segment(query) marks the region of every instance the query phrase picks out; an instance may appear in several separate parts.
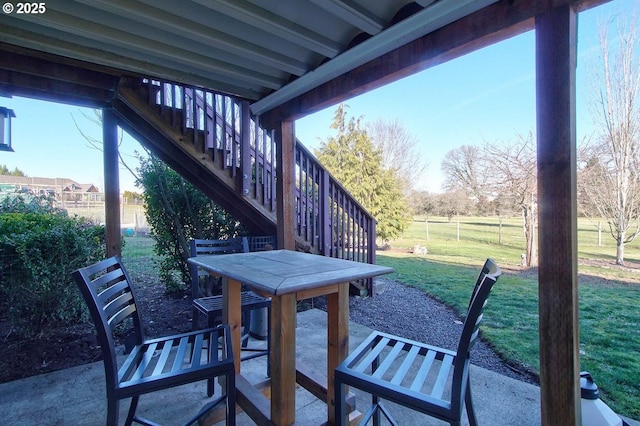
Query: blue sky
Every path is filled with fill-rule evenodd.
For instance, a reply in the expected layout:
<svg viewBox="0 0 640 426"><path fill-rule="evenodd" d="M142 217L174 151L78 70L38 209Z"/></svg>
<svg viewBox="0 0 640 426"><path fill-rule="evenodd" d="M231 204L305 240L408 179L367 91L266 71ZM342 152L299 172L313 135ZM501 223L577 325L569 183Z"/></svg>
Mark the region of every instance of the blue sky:
<svg viewBox="0 0 640 426"><path fill-rule="evenodd" d="M462 145L508 140L518 133L524 134L535 130L535 69L534 32L529 32L425 71L348 101L350 116L363 116L365 123L382 118L386 120L398 119L409 133L416 136L422 156L428 161L429 166L418 188L438 193L442 182L440 163L446 152ZM101 129L84 118L78 107L20 98L0 98L0 105L13 109L17 117L12 121L14 153L0 152L0 163L11 169L17 167L32 177L60 177L73 179L81 183L93 183L103 188L102 153L88 146L74 125L72 114L85 133L100 140ZM577 118L578 139L593 132L588 107L588 81L585 74L600 49L597 37L598 25L616 16L628 16L640 6L640 0L615 0L610 3L580 14L578 23ZM309 148L316 148L320 141L334 134L330 128L336 106L296 121L296 136ZM125 135L121 151L137 166L133 153L141 148L135 140ZM120 168L121 190L136 190L133 179L125 169Z"/></svg>

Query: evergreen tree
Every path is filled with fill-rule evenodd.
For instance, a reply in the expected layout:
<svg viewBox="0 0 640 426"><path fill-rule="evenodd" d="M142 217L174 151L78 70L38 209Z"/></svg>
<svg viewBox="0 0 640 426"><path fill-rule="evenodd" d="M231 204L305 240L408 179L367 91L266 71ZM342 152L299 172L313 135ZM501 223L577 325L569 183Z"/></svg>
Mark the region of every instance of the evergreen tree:
<svg viewBox="0 0 640 426"><path fill-rule="evenodd" d="M16 167L13 171L10 171L6 165L0 165L0 175L6 175L15 176L26 177L27 175L22 171Z"/></svg>
<svg viewBox="0 0 640 426"><path fill-rule="evenodd" d="M332 128L337 130L337 135L329 138L322 142L315 154L319 160L344 186L358 202L375 217L378 222L377 227L377 236L384 241L400 236L409 222L408 207L403 195L400 179L392 168L385 168L381 150L375 147L366 130L361 127L361 119L356 119L352 117L347 120L346 106L340 105L336 111Z"/></svg>

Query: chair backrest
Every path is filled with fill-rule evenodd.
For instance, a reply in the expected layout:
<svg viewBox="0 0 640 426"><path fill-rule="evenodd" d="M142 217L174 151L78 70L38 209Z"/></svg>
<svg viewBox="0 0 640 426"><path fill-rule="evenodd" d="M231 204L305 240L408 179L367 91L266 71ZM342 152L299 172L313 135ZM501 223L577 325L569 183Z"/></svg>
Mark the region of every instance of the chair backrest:
<svg viewBox="0 0 640 426"><path fill-rule="evenodd" d="M477 292L479 287L483 280L485 276L491 272L491 268L496 267L495 263L491 259L487 259L484 264L478 276L476 281L469 301L468 308L470 307L473 300Z"/></svg>
<svg viewBox="0 0 640 426"><path fill-rule="evenodd" d="M492 259L487 259L480 273L473 290L463 326L463 330L458 345L452 385L452 405L457 411L464 399L464 394L462 391L467 382L470 356L470 352L479 336L479 329L483 315L483 311L486 305L490 292L501 274L501 270Z"/></svg>
<svg viewBox="0 0 640 426"><path fill-rule="evenodd" d="M238 238L218 239L194 239L190 241L190 255L193 256L205 255L226 254L233 253L248 252L249 249L247 237L236 237Z"/></svg>
<svg viewBox="0 0 640 426"><path fill-rule="evenodd" d="M194 239L190 241L190 257L205 255L212 255L238 253L249 252L249 247L247 237L236 237L238 238L220 239ZM199 277L203 275L208 275L204 272L200 273L198 266L191 265L190 268L192 300L201 297L200 292L200 288Z"/></svg>
<svg viewBox="0 0 640 426"><path fill-rule="evenodd" d="M269 235L267 236L251 236L247 237L248 243L248 247L250 252L264 251L273 250L277 250L276 235Z"/></svg>
<svg viewBox="0 0 640 426"><path fill-rule="evenodd" d="M116 356L116 341L114 333L126 333L128 339L132 339L131 343L135 345L140 344L144 341L144 337L139 312L136 305L135 296L129 275L117 255L86 267L76 270L72 274L88 307L97 331L98 342L101 347L104 361L107 385L111 389L117 386L118 368Z"/></svg>

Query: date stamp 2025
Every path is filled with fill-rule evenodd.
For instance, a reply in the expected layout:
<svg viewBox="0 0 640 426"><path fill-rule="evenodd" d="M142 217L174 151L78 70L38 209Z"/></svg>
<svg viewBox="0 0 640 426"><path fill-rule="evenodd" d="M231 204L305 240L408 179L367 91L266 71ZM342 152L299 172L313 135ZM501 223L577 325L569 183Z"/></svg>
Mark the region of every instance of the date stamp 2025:
<svg viewBox="0 0 640 426"><path fill-rule="evenodd" d="M2 6L3 13L8 14L22 14L26 15L31 14L42 14L46 13L47 7L45 2L18 2L14 3L10 2L5 2Z"/></svg>

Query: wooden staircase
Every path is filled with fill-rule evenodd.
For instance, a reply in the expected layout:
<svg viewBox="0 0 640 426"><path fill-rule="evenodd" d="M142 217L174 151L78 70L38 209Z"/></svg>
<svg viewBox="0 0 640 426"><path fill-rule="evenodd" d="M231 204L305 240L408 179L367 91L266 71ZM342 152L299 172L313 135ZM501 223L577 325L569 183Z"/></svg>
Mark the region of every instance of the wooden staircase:
<svg viewBox="0 0 640 426"><path fill-rule="evenodd" d="M112 104L122 127L156 155L238 219L254 234L276 234L276 147L273 132L261 127L258 119L250 114L248 102L199 88L150 79L122 79ZM296 165L296 244L299 249L323 255L370 263L375 263L375 220L314 157L300 142L296 141L295 157ZM355 285L363 292L374 293L371 281Z"/></svg>

